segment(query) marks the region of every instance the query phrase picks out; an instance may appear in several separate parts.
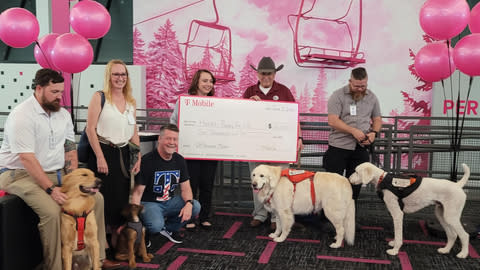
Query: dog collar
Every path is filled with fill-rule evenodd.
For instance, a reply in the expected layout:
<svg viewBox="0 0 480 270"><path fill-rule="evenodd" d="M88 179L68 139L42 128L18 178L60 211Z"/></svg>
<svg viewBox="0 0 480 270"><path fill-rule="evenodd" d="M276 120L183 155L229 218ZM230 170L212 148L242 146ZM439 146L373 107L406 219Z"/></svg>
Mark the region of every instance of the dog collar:
<svg viewBox="0 0 480 270"><path fill-rule="evenodd" d="M379 189L379 187L384 178L384 177L389 173L385 172L383 173L382 173L377 182L376 189Z"/></svg>

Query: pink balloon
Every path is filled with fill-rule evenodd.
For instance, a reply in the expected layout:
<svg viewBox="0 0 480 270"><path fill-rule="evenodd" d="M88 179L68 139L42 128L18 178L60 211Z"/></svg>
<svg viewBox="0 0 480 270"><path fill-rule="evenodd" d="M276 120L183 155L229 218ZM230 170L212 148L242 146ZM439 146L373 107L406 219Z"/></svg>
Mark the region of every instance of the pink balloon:
<svg viewBox="0 0 480 270"><path fill-rule="evenodd" d="M111 24L111 19L110 15L104 6L97 2L88 0L84 0L79 2L71 9L70 14L70 23L75 32L81 35L86 38L91 39L97 39L102 37L109 31Z"/></svg>
<svg viewBox="0 0 480 270"><path fill-rule="evenodd" d="M472 9L470 15L469 28L472 34L473 33L480 33L480 3L477 3Z"/></svg>
<svg viewBox="0 0 480 270"><path fill-rule="evenodd" d="M34 56L37 61L38 64L44 68L48 68L56 70L59 70L53 64L53 62L51 58L51 56L53 49L53 48L56 38L61 35L57 33L51 33L42 37L38 40L38 44L34 47Z"/></svg>
<svg viewBox="0 0 480 270"><path fill-rule="evenodd" d="M455 64L453 61L453 50L450 46L450 53L447 49L447 44L444 42L434 42L426 45L416 54L414 64L416 72L424 81L431 82L439 81L449 77L456 69Z"/></svg>
<svg viewBox="0 0 480 270"><path fill-rule="evenodd" d="M92 63L93 59L93 49L91 45L88 40L81 36L75 33L65 33L56 38L53 48L51 56L54 65L59 69L64 72L71 73L75 73L80 72L84 70Z"/></svg>
<svg viewBox="0 0 480 270"><path fill-rule="evenodd" d="M468 3L464 0L427 0L423 5L420 11L419 20L420 18L420 24L425 33L436 39L443 40L452 38L462 32L469 22L470 10Z"/></svg>
<svg viewBox="0 0 480 270"><path fill-rule="evenodd" d="M10 8L1 13L0 18L0 38L3 42L12 47L19 48L23 48L28 46L37 39L39 32L39 24L35 16L29 11L25 9L21 8Z"/></svg>
<svg viewBox="0 0 480 270"><path fill-rule="evenodd" d="M466 36L461 39L455 46L453 55L454 61L459 70L464 73L471 76L480 76L480 33L475 33Z"/></svg>

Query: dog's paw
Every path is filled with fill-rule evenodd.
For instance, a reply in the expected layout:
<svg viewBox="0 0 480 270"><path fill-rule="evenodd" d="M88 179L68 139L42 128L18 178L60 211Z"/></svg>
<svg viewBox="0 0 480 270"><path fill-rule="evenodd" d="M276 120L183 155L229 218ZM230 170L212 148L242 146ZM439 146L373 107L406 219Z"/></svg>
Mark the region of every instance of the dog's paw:
<svg viewBox="0 0 480 270"><path fill-rule="evenodd" d="M394 248L392 249L388 249L387 252L386 250L387 254L394 256L398 255L399 250Z"/></svg>
<svg viewBox="0 0 480 270"><path fill-rule="evenodd" d="M394 240L392 240L388 242L388 244L390 247L394 247L394 242L395 244Z"/></svg>
<svg viewBox="0 0 480 270"><path fill-rule="evenodd" d="M458 258L462 258L463 259L468 257L468 252L461 252L457 254L456 257Z"/></svg>
<svg viewBox="0 0 480 270"><path fill-rule="evenodd" d="M276 238L280 235L278 235L274 233L270 233L268 236L271 238Z"/></svg>
<svg viewBox="0 0 480 270"><path fill-rule="evenodd" d="M136 268L136 263L134 260L133 262L129 262L129 268Z"/></svg>
<svg viewBox="0 0 480 270"><path fill-rule="evenodd" d="M281 242L285 241L286 237L280 237L282 236L273 238L273 241L277 242Z"/></svg>
<svg viewBox="0 0 480 270"><path fill-rule="evenodd" d="M441 248L437 249L437 252L441 254L447 254L451 251L450 250L449 248L442 247L444 248Z"/></svg>
<svg viewBox="0 0 480 270"><path fill-rule="evenodd" d="M330 247L331 248L336 248L334 249L341 247L341 243L339 244L338 244L335 242L331 244Z"/></svg>
<svg viewBox="0 0 480 270"><path fill-rule="evenodd" d="M150 253L149 254L148 252L147 257L150 259L154 258L154 255Z"/></svg>

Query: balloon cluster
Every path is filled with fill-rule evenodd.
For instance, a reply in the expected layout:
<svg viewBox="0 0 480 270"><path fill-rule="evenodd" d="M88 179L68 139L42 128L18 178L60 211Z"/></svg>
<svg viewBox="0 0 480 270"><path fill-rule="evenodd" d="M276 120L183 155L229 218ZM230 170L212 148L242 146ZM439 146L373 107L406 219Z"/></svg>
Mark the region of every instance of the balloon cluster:
<svg viewBox="0 0 480 270"><path fill-rule="evenodd" d="M427 35L440 41L433 42L426 45L417 53L414 64L417 74L424 80L428 82L433 82L442 80L448 78L457 68L462 72L471 76L476 76L480 75L480 32L480 2L471 11L466 0L427 0L422 7L419 15L420 25ZM449 46L449 40L462 32L468 24L471 34L466 36L459 40L454 48Z"/></svg>
<svg viewBox="0 0 480 270"><path fill-rule="evenodd" d="M111 24L111 20L110 15L104 6L95 1L89 0L83 0L74 5L70 12L70 25L76 33L63 33L65 34L52 33L45 35L37 40L39 33L39 24L35 16L27 10L22 8L11 8L6 10L0 14L0 39L9 46L17 48L23 48L28 46L33 42L37 42L34 51L34 57L40 66L69 73L76 73L84 70L93 62L93 48L87 39L97 39L102 37L109 31Z"/></svg>

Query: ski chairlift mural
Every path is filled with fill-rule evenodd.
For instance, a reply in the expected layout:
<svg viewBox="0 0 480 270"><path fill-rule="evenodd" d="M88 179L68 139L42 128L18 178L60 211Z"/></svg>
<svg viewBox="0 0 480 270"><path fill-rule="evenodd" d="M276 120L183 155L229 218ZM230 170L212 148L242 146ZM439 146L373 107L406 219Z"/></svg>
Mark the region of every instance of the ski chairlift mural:
<svg viewBox="0 0 480 270"><path fill-rule="evenodd" d="M300 6L298 14L292 14L288 16L288 22L293 34L293 50L295 63L301 67L339 69L344 69L356 66L358 64L365 63L364 52L359 52L362 30L362 0L350 0L347 11L341 16L333 19L317 17L310 15L316 4L316 0L312 0L311 6L308 10L304 11L305 0L301 0ZM305 34L316 32L316 35L321 36L327 31L325 30L337 29L335 37L343 37L344 48L340 48L329 45L325 38L332 38L328 34L313 41L305 39ZM346 19L352 13L358 14L357 37L354 41L351 27ZM293 22L293 26L290 18L294 18Z"/></svg>
<svg viewBox="0 0 480 270"><path fill-rule="evenodd" d="M231 70L232 62L231 37L231 31L229 27L218 25L219 17L216 5L216 0L212 0L216 18L215 22L208 22L197 20L192 20L189 27L188 36L186 42L181 44L185 45L184 58L184 71L187 81L191 80L195 72L199 69L207 69L211 71L219 84L230 82L235 80L234 74Z"/></svg>

